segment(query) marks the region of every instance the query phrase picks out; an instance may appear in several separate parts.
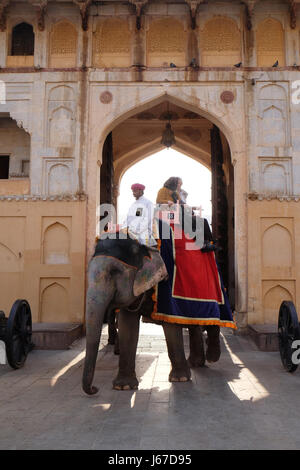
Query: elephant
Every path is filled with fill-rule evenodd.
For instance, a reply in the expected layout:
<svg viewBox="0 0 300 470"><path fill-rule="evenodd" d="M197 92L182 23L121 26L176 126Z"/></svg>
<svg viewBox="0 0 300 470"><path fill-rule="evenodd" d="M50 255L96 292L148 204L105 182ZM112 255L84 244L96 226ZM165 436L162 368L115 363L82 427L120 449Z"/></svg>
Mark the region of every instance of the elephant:
<svg viewBox="0 0 300 470"><path fill-rule="evenodd" d="M113 388L118 390L137 389L138 385L135 369L135 362L139 331L140 315L150 316L153 308L152 287L145 282L144 269L145 260L160 256L158 250L148 248L131 239L119 240L104 239L98 242L94 255L90 261L88 269L88 287L86 301L86 351L82 381L82 388L86 394L92 395L98 392L98 388L92 385L104 317L115 309L119 309L118 315L119 369L117 376L113 382ZM200 367L204 365L206 359L210 361L217 361L220 355L219 336L219 327L207 327L207 349L205 358L202 329L199 325L188 325L190 341L190 353L188 361L185 356L183 338L182 325L163 322L163 326L171 368L169 378L171 382L185 382L191 379L190 367ZM139 291L135 285L138 273L141 273ZM164 279L167 275L166 271L162 270L157 279Z"/></svg>

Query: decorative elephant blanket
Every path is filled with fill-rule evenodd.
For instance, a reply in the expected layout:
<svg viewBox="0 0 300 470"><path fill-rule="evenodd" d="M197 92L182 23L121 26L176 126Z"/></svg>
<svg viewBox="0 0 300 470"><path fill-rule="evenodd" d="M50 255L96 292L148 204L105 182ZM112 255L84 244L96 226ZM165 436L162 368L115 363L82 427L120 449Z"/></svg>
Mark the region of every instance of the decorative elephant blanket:
<svg viewBox="0 0 300 470"><path fill-rule="evenodd" d="M153 320L182 324L217 325L236 329L228 299L225 291L217 265L214 252L203 253L198 247L191 249L193 241L178 225L170 224L170 238L161 240L160 252L166 266L168 274L168 279L160 282L156 289L156 301L155 310L151 316ZM160 233L167 233L161 230L162 223L160 220Z"/></svg>
<svg viewBox="0 0 300 470"><path fill-rule="evenodd" d="M107 238L103 239L100 238L97 242L93 256L109 256L117 259L132 268L136 268L136 272L133 285L133 294L137 297L157 284L168 276L167 270L159 252L156 248L151 247L147 247L130 238L122 239L111 239Z"/></svg>

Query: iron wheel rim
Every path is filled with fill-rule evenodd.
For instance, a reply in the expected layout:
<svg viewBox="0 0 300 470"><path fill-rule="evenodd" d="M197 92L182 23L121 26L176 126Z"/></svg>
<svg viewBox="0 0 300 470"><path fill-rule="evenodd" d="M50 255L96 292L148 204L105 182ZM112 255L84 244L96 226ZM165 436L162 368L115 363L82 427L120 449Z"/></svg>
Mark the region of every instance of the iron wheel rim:
<svg viewBox="0 0 300 470"><path fill-rule="evenodd" d="M31 349L32 327L31 309L27 301L23 299L18 299L14 303L7 321L6 332L6 348L7 360L11 368L18 369L24 366L28 353Z"/></svg>
<svg viewBox="0 0 300 470"><path fill-rule="evenodd" d="M297 313L293 302L289 301L283 301L280 307L278 321L278 334L279 348L281 359L283 366L287 371L292 373L297 369L298 365L292 362L292 355L297 349L292 346L293 341L300 339L300 334L299 323Z"/></svg>

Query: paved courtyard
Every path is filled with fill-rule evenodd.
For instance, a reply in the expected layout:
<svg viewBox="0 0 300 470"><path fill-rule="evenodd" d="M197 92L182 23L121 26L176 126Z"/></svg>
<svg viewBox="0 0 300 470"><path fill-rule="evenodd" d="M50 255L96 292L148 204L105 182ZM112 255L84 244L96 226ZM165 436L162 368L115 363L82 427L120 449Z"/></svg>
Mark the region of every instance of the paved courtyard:
<svg viewBox="0 0 300 470"><path fill-rule="evenodd" d="M81 389L81 380L85 343L84 338L74 343L70 349L65 351L51 351L33 350L28 356L24 368L14 372L8 365L0 365L0 449L81 449L132 450L259 449L300 449L300 369L293 374L289 374L283 370L278 352L259 352L250 338L233 335L230 330L222 331L222 353L220 362L192 371L192 382L172 384L168 383L169 363L162 328L155 325L141 323L137 362L137 371L140 382L139 391L112 391L112 381L117 372L118 357L113 354L113 347L107 344L107 325L103 331L94 382L100 389L98 395L87 397ZM185 343L188 349L188 336Z"/></svg>

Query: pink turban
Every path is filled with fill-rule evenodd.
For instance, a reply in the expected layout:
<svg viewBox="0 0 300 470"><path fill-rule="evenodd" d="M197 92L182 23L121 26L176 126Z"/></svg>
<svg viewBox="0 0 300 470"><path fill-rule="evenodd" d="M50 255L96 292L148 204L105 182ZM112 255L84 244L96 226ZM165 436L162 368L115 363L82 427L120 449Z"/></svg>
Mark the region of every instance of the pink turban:
<svg viewBox="0 0 300 470"><path fill-rule="evenodd" d="M144 190L145 188L145 186L141 184L137 183L136 184L132 184L131 189L134 190Z"/></svg>

